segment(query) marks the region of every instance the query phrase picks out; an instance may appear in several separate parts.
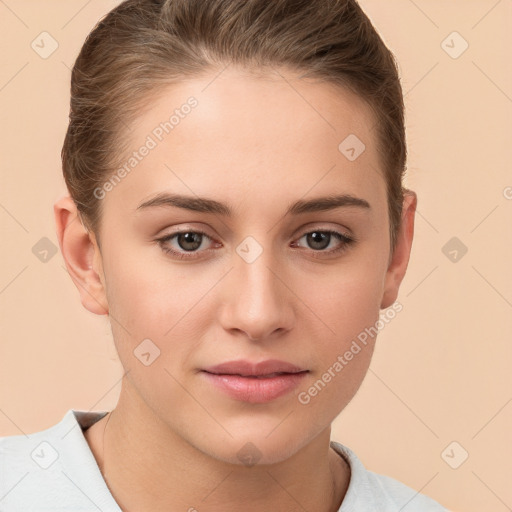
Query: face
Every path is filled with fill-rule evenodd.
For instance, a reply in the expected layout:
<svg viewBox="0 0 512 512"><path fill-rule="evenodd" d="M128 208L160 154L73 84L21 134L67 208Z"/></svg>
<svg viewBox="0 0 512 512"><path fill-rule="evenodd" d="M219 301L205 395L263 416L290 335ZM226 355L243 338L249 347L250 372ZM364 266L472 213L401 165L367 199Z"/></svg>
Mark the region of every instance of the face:
<svg viewBox="0 0 512 512"><path fill-rule="evenodd" d="M324 83L300 80L285 71L257 78L232 69L222 73L173 85L156 95L131 129L132 159L115 183L102 188L101 254L96 253L115 343L131 387L122 391L126 399L143 402L159 422L200 451L221 460L240 464L241 449L256 451L263 464L284 460L329 429L331 423L356 393L368 369L375 338L360 335L379 320L379 308L391 306L397 286L388 269L390 253L386 190L370 110L359 98L342 89ZM246 361L247 366L216 370L214 366L231 361ZM255 364L274 359L295 367L259 366ZM185 197L170 201L168 195Z"/></svg>

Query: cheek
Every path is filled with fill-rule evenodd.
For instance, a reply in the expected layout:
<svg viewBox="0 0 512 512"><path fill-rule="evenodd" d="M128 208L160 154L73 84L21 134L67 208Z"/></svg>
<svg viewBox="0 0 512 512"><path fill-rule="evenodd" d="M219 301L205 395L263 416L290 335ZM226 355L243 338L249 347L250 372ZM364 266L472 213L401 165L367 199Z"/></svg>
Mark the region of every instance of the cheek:
<svg viewBox="0 0 512 512"><path fill-rule="evenodd" d="M323 269L304 279L304 275L296 283L300 296L315 314L310 316L317 323L324 326L321 332L323 337L327 336L334 342L329 344L330 348L335 347L342 348L344 343L355 337L367 327L374 324L378 319L384 288L388 258L386 232L383 226L380 231L375 229L366 232L364 237L353 250L342 257L336 265Z"/></svg>
<svg viewBox="0 0 512 512"><path fill-rule="evenodd" d="M192 364L192 356L203 338L208 321L205 311L208 300L202 300L207 294L212 285L212 277L191 276L191 266L168 263L156 250L138 250L134 247L122 251L118 249L110 258L105 270L107 278L107 291L113 336L116 349L123 367L148 401L152 400L157 409L159 401L156 397L160 396L161 403L165 403L170 395L181 396L178 381L182 380L180 374L183 368L189 368Z"/></svg>
<svg viewBox="0 0 512 512"><path fill-rule="evenodd" d="M190 268L184 265L178 265L167 262L158 247L146 247L128 246L123 250L117 248L111 252L108 266L105 270L107 278L107 296L110 312L118 324L136 340L148 337L165 338L178 320L186 314L207 290L205 282L203 287L197 279L191 279Z"/></svg>
<svg viewBox="0 0 512 512"><path fill-rule="evenodd" d="M352 399L366 376L373 352L376 339L375 331L371 329L376 323L379 317L378 311L366 304L359 308L351 302L351 307L344 310L338 322L331 322L336 332L336 336L326 337L317 337L315 344L314 354L311 359L315 361L314 370L298 391L297 398L298 407L303 409L303 413L314 419L318 425L325 425L333 421Z"/></svg>
<svg viewBox="0 0 512 512"><path fill-rule="evenodd" d="M191 306L198 300L196 288L184 285L187 281L176 275L176 271L164 268L160 265L136 265L132 260L110 269L109 282L109 302L112 331L117 354L129 381L133 384L129 389L133 400L137 401L141 398L158 416L165 417L170 411L185 409L190 406L190 399L180 383L184 381L180 372L182 367L188 367L191 353L195 350L195 344L200 337L198 321L202 321ZM181 417L174 419L174 423L185 422Z"/></svg>
<svg viewBox="0 0 512 512"><path fill-rule="evenodd" d="M322 281L322 285L309 290L307 303L318 316L311 316L318 327L309 331L311 336L312 358L315 370L301 388L297 397L299 403L320 422L332 421L355 395L367 372L371 359L376 338L375 326L379 318L381 296L382 270L378 268L378 264L358 266L352 265L346 267L346 272L342 269L335 274L329 274L329 280Z"/></svg>
<svg viewBox="0 0 512 512"><path fill-rule="evenodd" d="M313 325L319 325L315 330L319 340L326 340L324 351L330 352L341 348L351 339L359 334L366 327L375 323L378 318L382 296L383 275L377 264L363 265L357 265L347 264L316 278L310 278L303 280L301 285L296 288L298 296L303 297L307 306L304 310Z"/></svg>

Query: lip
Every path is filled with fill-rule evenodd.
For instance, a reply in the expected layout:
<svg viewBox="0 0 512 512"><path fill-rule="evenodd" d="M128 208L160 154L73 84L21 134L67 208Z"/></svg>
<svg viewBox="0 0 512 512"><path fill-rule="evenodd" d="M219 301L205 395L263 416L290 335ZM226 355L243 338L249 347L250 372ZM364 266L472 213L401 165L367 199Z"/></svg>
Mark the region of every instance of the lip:
<svg viewBox="0 0 512 512"><path fill-rule="evenodd" d="M226 362L200 370L202 375L212 384L232 398L249 403L265 403L276 399L291 392L300 382L309 371L290 363L278 360L267 360L256 363L244 360Z"/></svg>
<svg viewBox="0 0 512 512"><path fill-rule="evenodd" d="M216 374L248 376L262 376L277 373L298 373L306 370L290 363L283 361L274 359L270 359L259 362L252 362L245 360L240 360L230 361L202 369L209 373Z"/></svg>

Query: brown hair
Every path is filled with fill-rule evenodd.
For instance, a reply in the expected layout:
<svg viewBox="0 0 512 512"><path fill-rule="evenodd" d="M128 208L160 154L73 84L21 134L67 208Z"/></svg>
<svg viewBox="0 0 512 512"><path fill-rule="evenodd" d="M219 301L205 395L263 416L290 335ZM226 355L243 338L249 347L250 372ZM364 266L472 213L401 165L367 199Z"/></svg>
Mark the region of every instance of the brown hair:
<svg viewBox="0 0 512 512"><path fill-rule="evenodd" d="M171 83L217 71L229 63L255 71L273 66L281 66L302 72L301 76L317 78L347 88L364 100L374 113L377 127L377 143L387 187L391 248L394 249L401 216L404 189L402 185L407 153L405 136L403 95L395 60L356 0L125 0L101 19L86 39L72 70L69 124L62 149L63 174L70 194L86 227L94 232L98 241L103 202L94 193L121 164L123 151L127 149L127 128L154 93Z"/></svg>

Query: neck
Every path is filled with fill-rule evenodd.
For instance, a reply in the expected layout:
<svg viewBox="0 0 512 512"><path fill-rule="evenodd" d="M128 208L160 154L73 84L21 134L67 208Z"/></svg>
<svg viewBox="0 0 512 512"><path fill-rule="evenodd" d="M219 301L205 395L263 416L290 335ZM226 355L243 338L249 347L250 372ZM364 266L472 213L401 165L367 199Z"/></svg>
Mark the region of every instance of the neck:
<svg viewBox="0 0 512 512"><path fill-rule="evenodd" d="M330 448L330 427L289 458L276 464L246 466L229 463L216 459L192 446L159 420L147 406L126 399L122 392L118 405L111 413L86 431L86 436L111 493L123 512L158 512L191 511L228 512L243 510L249 512L271 510L337 512L345 495L350 478L350 470L345 460Z"/></svg>

